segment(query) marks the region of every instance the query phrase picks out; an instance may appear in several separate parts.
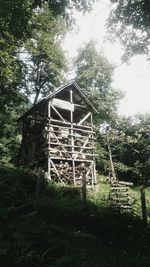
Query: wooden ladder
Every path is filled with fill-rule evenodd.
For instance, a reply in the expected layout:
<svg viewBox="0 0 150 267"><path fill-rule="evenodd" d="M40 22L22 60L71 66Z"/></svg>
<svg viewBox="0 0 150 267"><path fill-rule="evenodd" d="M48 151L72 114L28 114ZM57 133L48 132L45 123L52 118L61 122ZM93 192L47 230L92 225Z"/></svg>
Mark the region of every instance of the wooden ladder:
<svg viewBox="0 0 150 267"><path fill-rule="evenodd" d="M132 207L131 206L131 201L129 191L129 186L131 186L134 184L127 182L115 180L111 180L111 186L109 198L111 202L111 205L116 209L120 210L122 212L127 212L131 211Z"/></svg>

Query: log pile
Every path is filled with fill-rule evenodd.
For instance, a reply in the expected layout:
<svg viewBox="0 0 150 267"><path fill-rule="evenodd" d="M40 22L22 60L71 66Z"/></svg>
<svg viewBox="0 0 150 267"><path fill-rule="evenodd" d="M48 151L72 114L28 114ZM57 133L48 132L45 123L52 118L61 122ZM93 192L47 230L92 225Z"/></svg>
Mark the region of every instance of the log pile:
<svg viewBox="0 0 150 267"><path fill-rule="evenodd" d="M65 183L66 184L71 185L69 184L73 185L73 168L69 163L68 161L60 161L59 163L55 163L55 169L53 166L51 169L51 174L53 179L57 181L59 181L59 180ZM83 176L86 172L86 168L85 163L81 163L77 165L75 169L76 179L76 186L78 186L82 185L83 177ZM87 184L91 185L92 183L92 179L91 175L88 175L87 180Z"/></svg>
<svg viewBox="0 0 150 267"><path fill-rule="evenodd" d="M51 168L51 175L54 180L59 181L59 180L65 183L66 184L72 184L73 182L73 170L72 166L70 166L68 161L63 162L63 161L58 162L60 163L55 163L55 168Z"/></svg>

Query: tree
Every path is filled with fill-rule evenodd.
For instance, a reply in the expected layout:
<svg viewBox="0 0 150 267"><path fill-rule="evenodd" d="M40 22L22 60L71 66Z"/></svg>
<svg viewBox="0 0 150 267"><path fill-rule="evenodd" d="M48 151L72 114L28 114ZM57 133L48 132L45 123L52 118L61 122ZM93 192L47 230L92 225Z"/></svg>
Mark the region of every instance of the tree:
<svg viewBox="0 0 150 267"><path fill-rule="evenodd" d="M35 95L34 104L36 104L38 100L39 95L46 96L64 81L64 74L66 70L67 65L65 56L63 51L61 47L61 42L66 32L66 28L64 22L61 18L54 18L51 13L46 3L38 11L38 9L34 12L30 23L34 26L31 34L31 38L27 40L24 46L25 57L23 57L23 61L24 77L23 82L20 86L24 89L28 96Z"/></svg>
<svg viewBox="0 0 150 267"><path fill-rule="evenodd" d="M149 60L150 46L150 0L145 0L110 0L110 2L115 3L112 7L112 10L108 19L107 27L108 31L109 39L114 40L119 39L125 48L125 52L123 56L123 60L126 60L135 55L140 54L146 54Z"/></svg>
<svg viewBox="0 0 150 267"><path fill-rule="evenodd" d="M76 64L76 80L79 85L88 96L94 104L97 109L98 109L99 113L98 121L102 121L106 120L110 121L116 114L118 102L122 95L119 90L115 90L111 85L112 81L113 67L103 55L97 52L95 44L93 41L91 41L79 50L79 52L75 62Z"/></svg>
<svg viewBox="0 0 150 267"><path fill-rule="evenodd" d="M87 0L89 1L81 0L75 0L53 1L49 0L45 1L41 0L1 0L0 5L0 60L0 82L1 80L0 88L1 92L0 98L3 102L3 98L7 100L13 101L17 94L18 98L18 93L16 83L17 81L17 85L22 74L21 69L16 53L18 52L18 48L22 47L25 40L31 36L33 24L31 25L30 23L32 15L36 8L42 8L43 2L47 2L49 6L51 13L56 17L61 16L71 23L71 11L69 14L69 10L74 8L81 11L87 11L91 9L93 4L95 0ZM7 85L8 85L9 90L5 90ZM9 80L9 85L8 84Z"/></svg>
<svg viewBox="0 0 150 267"><path fill-rule="evenodd" d="M133 182L137 184L145 182L148 182L150 173L149 168L150 170L150 161L149 157L150 149L149 141L150 135L150 114L145 114L143 115L137 115L134 119L122 117L118 117L115 123L112 124L109 138L112 151L113 159L118 178L124 180L128 180ZM99 141L103 147L107 146L105 141L107 133L105 133L99 137Z"/></svg>

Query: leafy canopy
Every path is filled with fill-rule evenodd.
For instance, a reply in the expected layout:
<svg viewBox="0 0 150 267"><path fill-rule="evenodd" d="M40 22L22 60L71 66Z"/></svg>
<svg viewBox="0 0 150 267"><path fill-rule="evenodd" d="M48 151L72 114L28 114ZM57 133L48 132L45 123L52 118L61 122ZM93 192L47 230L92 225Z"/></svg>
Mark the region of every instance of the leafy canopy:
<svg viewBox="0 0 150 267"><path fill-rule="evenodd" d="M52 16L52 13L49 9L47 4L45 4L39 9L35 10L35 11L30 22L32 26L31 38L28 38L24 45L23 53L24 52L26 57L22 57L23 61L24 79L21 85L24 89L28 96L35 95L34 104L37 102L39 95L45 96L47 95L63 82L64 78L63 77L66 70L66 59L63 51L61 45L64 36L66 32L66 27L64 21L60 17L56 18Z"/></svg>
<svg viewBox="0 0 150 267"><path fill-rule="evenodd" d="M113 67L103 55L97 52L95 42L91 41L83 47L79 49L79 52L75 62L76 64L76 80L79 85L92 101L99 112L99 117L98 121L111 120L115 114L117 110L118 101L119 101L122 95L119 91L114 89L111 84L112 82Z"/></svg>
<svg viewBox="0 0 150 267"><path fill-rule="evenodd" d="M134 119L126 117L118 117L115 123L111 124L111 130L109 133L109 141L111 146L113 158L114 163L118 178L121 180L128 180L133 182L137 184L142 183L148 182L150 173L150 156L149 158L150 150L150 146L149 142L150 138L150 114L144 114L140 115L136 115ZM107 135L107 130L105 133L100 135L98 139L99 143L104 151L101 158L101 155L99 155L99 160L98 160L100 168L104 168L102 170L108 169L109 164L107 160L109 161L108 155L106 151L107 151L107 141L106 143ZM100 162L102 157L102 163Z"/></svg>
<svg viewBox="0 0 150 267"><path fill-rule="evenodd" d="M110 0L110 2L115 3L112 7L112 10L108 19L107 27L108 31L108 36L110 40L114 40L119 39L125 48L125 52L123 56L123 60L126 60L135 55L140 54L146 54L149 60L150 46L150 0Z"/></svg>

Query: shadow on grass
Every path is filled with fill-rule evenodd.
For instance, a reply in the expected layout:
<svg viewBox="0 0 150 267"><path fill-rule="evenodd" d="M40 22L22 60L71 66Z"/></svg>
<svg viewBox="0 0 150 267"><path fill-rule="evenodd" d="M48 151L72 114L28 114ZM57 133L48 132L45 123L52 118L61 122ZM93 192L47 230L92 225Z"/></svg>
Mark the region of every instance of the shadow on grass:
<svg viewBox="0 0 150 267"><path fill-rule="evenodd" d="M140 220L130 214L120 214L116 212L107 205L101 207L87 200L86 209L83 205L81 193L79 189L68 187L64 187L41 180L37 202L35 203L37 184L37 178L36 173L28 170L9 168L0 168L0 250L0 266L20 266L24 267L37 266L41 267L52 266L99 266L126 267L149 266L150 258L149 254L150 238L149 228L145 229Z"/></svg>

